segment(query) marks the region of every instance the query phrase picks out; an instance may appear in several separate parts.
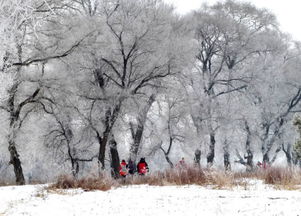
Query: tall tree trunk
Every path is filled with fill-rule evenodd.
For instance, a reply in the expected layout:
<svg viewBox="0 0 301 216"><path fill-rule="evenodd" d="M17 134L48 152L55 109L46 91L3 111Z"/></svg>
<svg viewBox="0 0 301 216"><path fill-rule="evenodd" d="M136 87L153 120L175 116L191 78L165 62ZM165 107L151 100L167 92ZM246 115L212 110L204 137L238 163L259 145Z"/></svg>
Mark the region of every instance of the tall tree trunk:
<svg viewBox="0 0 301 216"><path fill-rule="evenodd" d="M241 164L246 166L246 171L248 172L252 172L254 169L253 157L253 153L251 149L251 131L248 124L247 120L245 120L244 123L245 130L247 134L245 145L246 151L246 155L245 153L244 157L241 157L237 149L236 150L236 155L238 156L239 160L235 162L237 162Z"/></svg>
<svg viewBox="0 0 301 216"><path fill-rule="evenodd" d="M101 169L105 169L105 161L106 147L108 142L114 125L118 117L121 107L122 104L124 100L124 98L119 98L119 100L117 104L114 107L113 111L111 111L111 108L107 109L105 118L105 129L101 138L99 132L97 132L97 137L99 144L98 162L101 164Z"/></svg>
<svg viewBox="0 0 301 216"><path fill-rule="evenodd" d="M8 149L10 153L10 164L12 164L14 168L14 171L16 179L16 183L19 185L24 185L25 183L25 179L23 174L23 170L21 164L21 160L20 162L18 151L17 153L16 145L13 139L9 139L9 145Z"/></svg>
<svg viewBox="0 0 301 216"><path fill-rule="evenodd" d="M172 167L173 169L174 165L170 159L169 156L173 143L173 138L170 132L170 129L169 132L169 145L167 151L162 147L163 142L161 142L161 144L160 148L164 154L166 160L170 166L171 169Z"/></svg>
<svg viewBox="0 0 301 216"><path fill-rule="evenodd" d="M291 143L288 143L286 148L285 149L284 142L282 142L282 150L285 154L287 160L287 164L290 168L292 165L293 161L293 157L291 149L292 145Z"/></svg>
<svg viewBox="0 0 301 216"><path fill-rule="evenodd" d="M209 90L208 91L208 112L208 118L209 116L208 123L209 135L210 139L209 144L209 151L207 155L207 166L210 167L213 165L215 154L215 142L216 144L215 135L215 131L213 125L213 114L212 112L214 92L213 87Z"/></svg>
<svg viewBox="0 0 301 216"><path fill-rule="evenodd" d="M277 148L273 157L272 160L270 160L269 155L272 148L276 142L276 141L280 139L281 133L281 129L284 125L285 123L285 119L289 114L291 109L295 107L301 99L301 90L299 90L298 93L291 102L289 107L286 112L279 116L277 119L275 128L271 136L270 135L270 139L268 139L268 135L270 130L270 127L266 127L266 133L265 131L262 147L263 159L263 163L266 164L270 164L274 162L276 158L278 153L281 149L281 146Z"/></svg>
<svg viewBox="0 0 301 216"><path fill-rule="evenodd" d="M136 162L139 149L142 139L143 135L144 127L147 117L147 115L152 105L155 100L155 96L153 93L149 98L146 104L140 111L137 118L137 124L136 129L133 123L130 123L131 132L133 140L133 142L130 147L130 158L134 163Z"/></svg>
<svg viewBox="0 0 301 216"><path fill-rule="evenodd" d="M253 155L252 151L249 149L247 149L247 155L245 156L246 162L246 171L248 172L252 172L254 170Z"/></svg>
<svg viewBox="0 0 301 216"><path fill-rule="evenodd" d="M270 162L270 158L269 157L268 152L267 152L263 154L263 163L269 164L268 163Z"/></svg>
<svg viewBox="0 0 301 216"><path fill-rule="evenodd" d="M223 149L224 151L224 167L226 171L230 171L231 169L230 157L229 148L229 144L227 139L226 138Z"/></svg>
<svg viewBox="0 0 301 216"><path fill-rule="evenodd" d="M231 154L227 151L225 151L224 154L224 167L226 171L231 171L230 155Z"/></svg>
<svg viewBox="0 0 301 216"><path fill-rule="evenodd" d="M17 91L19 83L20 82L16 81L12 87L9 92L9 97L7 106L9 111L10 117L10 123L9 128L10 126L10 132L8 138L8 148L10 155L10 164L12 164L14 168L14 171L16 179L16 183L19 185L24 185L25 183L25 179L23 173L23 171L20 158L17 150L15 141L17 134L19 117L20 111L19 109L15 110L15 95ZM19 75L19 71L18 69L18 73Z"/></svg>
<svg viewBox="0 0 301 216"><path fill-rule="evenodd" d="M105 170L105 160L106 146L109 139L110 131L110 129L108 125L107 124L106 130L104 132L102 138L98 141L100 141L99 145L99 149L98 160L101 165L101 169Z"/></svg>
<svg viewBox="0 0 301 216"><path fill-rule="evenodd" d="M286 154L287 162L288 166L291 167L292 165L292 157L290 153L288 153Z"/></svg>
<svg viewBox="0 0 301 216"><path fill-rule="evenodd" d="M207 166L209 167L213 165L214 158L215 154L215 142L216 144L215 138L215 134L213 130L210 133L210 137L209 152L207 155Z"/></svg>
<svg viewBox="0 0 301 216"><path fill-rule="evenodd" d="M72 157L71 161L72 169L72 173L73 177L77 178L79 171L79 163L76 159L75 161Z"/></svg>
<svg viewBox="0 0 301 216"><path fill-rule="evenodd" d="M275 151L271 160L270 161L270 165L271 165L276 161L278 154L281 150L282 146L280 144Z"/></svg>
<svg viewBox="0 0 301 216"><path fill-rule="evenodd" d="M58 124L60 125L62 134L64 135L66 144L67 146L67 153L71 163L71 170L73 177L77 177L79 170L79 164L76 158L75 157L76 154L75 149L72 149L71 145L73 138L73 133L69 125L70 122L67 124L59 120L58 116L54 115Z"/></svg>
<svg viewBox="0 0 301 216"><path fill-rule="evenodd" d="M245 129L247 133L246 144L246 149L247 155L245 157L246 161L247 159L246 166L246 171L250 172L253 171L254 167L253 160L253 153L251 149L251 133L247 120L245 120Z"/></svg>
<svg viewBox="0 0 301 216"><path fill-rule="evenodd" d="M171 168L175 167L174 166L168 155L169 154L164 154L165 156L165 158L168 163L170 167Z"/></svg>
<svg viewBox="0 0 301 216"><path fill-rule="evenodd" d="M194 161L196 165L200 168L201 167L200 163L201 159L201 150L197 149L196 148L195 154Z"/></svg>
<svg viewBox="0 0 301 216"><path fill-rule="evenodd" d="M292 163L293 165L297 165L298 163L298 159L296 154L293 150L291 154L292 158Z"/></svg>
<svg viewBox="0 0 301 216"><path fill-rule="evenodd" d="M135 164L136 162L138 153L140 145L141 142L144 129L144 125L143 125L138 122L137 128L135 132L135 127L133 123L130 123L131 130L133 131L132 134L133 142L130 147L130 158Z"/></svg>
<svg viewBox="0 0 301 216"><path fill-rule="evenodd" d="M117 178L119 178L120 174L119 176L119 171L120 161L119 154L117 148L117 144L115 140L113 138L110 142L110 148L111 164L111 173L112 177L116 179Z"/></svg>

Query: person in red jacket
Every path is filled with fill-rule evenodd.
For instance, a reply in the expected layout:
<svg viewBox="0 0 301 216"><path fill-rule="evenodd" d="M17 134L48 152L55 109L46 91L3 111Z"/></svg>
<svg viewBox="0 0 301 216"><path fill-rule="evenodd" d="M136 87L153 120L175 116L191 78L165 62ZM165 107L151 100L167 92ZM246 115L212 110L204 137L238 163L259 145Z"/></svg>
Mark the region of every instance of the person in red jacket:
<svg viewBox="0 0 301 216"><path fill-rule="evenodd" d="M137 165L137 171L139 175L145 175L149 170L147 162L146 164L145 158L141 158L138 164Z"/></svg>
<svg viewBox="0 0 301 216"><path fill-rule="evenodd" d="M119 168L119 173L121 177L126 177L128 173L128 166L125 160L122 160L122 161Z"/></svg>
<svg viewBox="0 0 301 216"><path fill-rule="evenodd" d="M176 164L176 168L183 169L187 169L187 165L184 159L184 157L182 157L182 159Z"/></svg>

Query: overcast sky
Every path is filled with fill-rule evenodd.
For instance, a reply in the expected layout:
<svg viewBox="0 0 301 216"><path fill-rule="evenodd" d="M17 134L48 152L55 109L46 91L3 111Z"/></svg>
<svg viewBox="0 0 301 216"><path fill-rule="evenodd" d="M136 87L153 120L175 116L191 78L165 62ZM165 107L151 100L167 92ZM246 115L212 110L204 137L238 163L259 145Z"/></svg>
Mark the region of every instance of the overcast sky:
<svg viewBox="0 0 301 216"><path fill-rule="evenodd" d="M267 8L276 15L279 22L281 26L282 30L291 34L295 40L301 40L301 0L240 0L246 2L250 2L254 4L259 7L263 7ZM178 12L183 14L188 12L194 9L200 8L201 5L206 2L210 4L217 2L217 0L163 0L169 3L173 3L176 7Z"/></svg>

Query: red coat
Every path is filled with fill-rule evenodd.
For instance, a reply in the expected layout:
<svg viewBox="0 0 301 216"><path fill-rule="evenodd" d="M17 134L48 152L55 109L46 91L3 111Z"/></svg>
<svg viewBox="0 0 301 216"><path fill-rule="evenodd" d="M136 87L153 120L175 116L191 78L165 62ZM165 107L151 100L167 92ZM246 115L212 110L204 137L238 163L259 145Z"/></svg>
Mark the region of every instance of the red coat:
<svg viewBox="0 0 301 216"><path fill-rule="evenodd" d="M146 162L139 162L137 166L138 174L146 174L148 170L148 166Z"/></svg>
<svg viewBox="0 0 301 216"><path fill-rule="evenodd" d="M121 162L119 169L119 174L122 176L126 176L128 173L127 165L126 162Z"/></svg>

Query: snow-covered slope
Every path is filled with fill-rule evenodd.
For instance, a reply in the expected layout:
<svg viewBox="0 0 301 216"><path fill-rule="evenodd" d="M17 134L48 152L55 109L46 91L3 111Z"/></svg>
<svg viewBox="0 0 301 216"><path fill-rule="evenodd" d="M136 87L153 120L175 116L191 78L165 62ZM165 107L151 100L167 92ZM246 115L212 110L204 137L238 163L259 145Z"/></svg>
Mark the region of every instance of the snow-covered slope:
<svg viewBox="0 0 301 216"><path fill-rule="evenodd" d="M231 216L238 215L287 215L292 216L301 214L301 191L291 191L275 190L258 182L246 190L242 188L238 188L227 190L217 190L196 186L171 186L159 187L142 185L119 188L105 192L99 191L89 192L85 192L81 190L66 190L58 192L45 191L45 185L30 186L13 186L0 188L0 215L7 215L11 216L15 215L56 216L69 216L120 215L124 216L128 215L135 216L183 215L227 215Z"/></svg>

